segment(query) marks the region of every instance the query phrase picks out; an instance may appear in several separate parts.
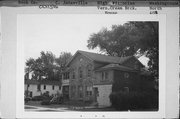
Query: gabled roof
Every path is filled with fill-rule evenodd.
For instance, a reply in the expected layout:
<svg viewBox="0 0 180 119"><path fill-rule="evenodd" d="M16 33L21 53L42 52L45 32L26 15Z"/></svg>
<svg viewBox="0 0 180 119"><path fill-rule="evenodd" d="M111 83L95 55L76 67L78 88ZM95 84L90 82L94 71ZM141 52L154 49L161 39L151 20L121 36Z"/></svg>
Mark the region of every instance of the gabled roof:
<svg viewBox="0 0 180 119"><path fill-rule="evenodd" d="M96 71L100 71L110 69L114 69L124 71L134 72L138 72L139 71L132 68L127 67L122 65L116 64L109 64L107 65L96 70Z"/></svg>
<svg viewBox="0 0 180 119"><path fill-rule="evenodd" d="M95 53L89 52L78 50L71 59L68 63L67 66L71 63L75 56L79 53L91 60L93 61L106 63L110 63L121 64L131 58L135 56L120 57L109 56Z"/></svg>

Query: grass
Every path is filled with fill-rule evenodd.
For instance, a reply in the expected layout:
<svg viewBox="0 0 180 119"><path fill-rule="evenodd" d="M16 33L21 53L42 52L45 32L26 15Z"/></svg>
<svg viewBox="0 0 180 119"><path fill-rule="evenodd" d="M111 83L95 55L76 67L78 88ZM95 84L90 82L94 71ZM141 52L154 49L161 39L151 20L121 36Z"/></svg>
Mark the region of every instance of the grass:
<svg viewBox="0 0 180 119"><path fill-rule="evenodd" d="M88 108L86 107L93 106L89 103L87 103L80 101L69 101L65 102L62 104L57 104L43 105L39 104L42 102L40 101L30 101L27 103L25 104L27 105L41 107L56 109L59 108L67 108L67 110L82 111L114 111L116 110L110 107L98 108L99 107Z"/></svg>

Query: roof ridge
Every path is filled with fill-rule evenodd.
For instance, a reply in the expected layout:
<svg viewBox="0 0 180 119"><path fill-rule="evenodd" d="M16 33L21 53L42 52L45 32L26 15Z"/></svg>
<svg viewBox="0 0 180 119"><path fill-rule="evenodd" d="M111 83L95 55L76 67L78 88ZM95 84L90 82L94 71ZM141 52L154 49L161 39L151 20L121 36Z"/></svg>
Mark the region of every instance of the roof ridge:
<svg viewBox="0 0 180 119"><path fill-rule="evenodd" d="M117 63L121 64L125 61L131 58L132 57L134 56L119 57L117 56L112 56L105 54L100 54L93 52L84 51L80 50L77 50L77 51L73 56L68 62L66 66L68 66L77 54L79 53L83 55L93 61L99 62L110 63Z"/></svg>
<svg viewBox="0 0 180 119"><path fill-rule="evenodd" d="M76 51L78 52L81 52L90 53L98 55L111 57L117 58L121 58L132 57L133 55L123 57L115 56L108 55L104 54L102 54L91 52L80 50Z"/></svg>

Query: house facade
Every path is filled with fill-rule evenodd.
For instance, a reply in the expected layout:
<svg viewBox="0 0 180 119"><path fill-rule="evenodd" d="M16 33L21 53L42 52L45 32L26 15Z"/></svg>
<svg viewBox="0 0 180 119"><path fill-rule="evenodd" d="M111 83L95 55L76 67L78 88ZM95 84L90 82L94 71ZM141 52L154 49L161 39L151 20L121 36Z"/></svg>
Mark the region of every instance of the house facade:
<svg viewBox="0 0 180 119"><path fill-rule="evenodd" d="M26 93L26 91L28 92L28 96L32 97L41 95L42 94L46 92L47 90L49 93L49 95L56 95L57 93L61 94L62 93L61 84L59 81L49 81L45 80L41 81L39 80L27 79L29 80L25 80L25 85L24 89Z"/></svg>
<svg viewBox="0 0 180 119"><path fill-rule="evenodd" d="M66 92L67 90L66 95L68 95L68 99L73 100L79 100L84 101L97 102L98 105L110 106L111 104L109 98L109 96L113 90L121 90L125 91L138 90L142 90L141 85L141 70L144 66L141 63L137 58L133 56L123 57L115 57L109 56L93 53L82 51L77 51L67 65L67 69L62 75L62 89L66 87ZM115 86L117 87L112 87L113 83L119 84ZM63 89L62 92L64 92Z"/></svg>

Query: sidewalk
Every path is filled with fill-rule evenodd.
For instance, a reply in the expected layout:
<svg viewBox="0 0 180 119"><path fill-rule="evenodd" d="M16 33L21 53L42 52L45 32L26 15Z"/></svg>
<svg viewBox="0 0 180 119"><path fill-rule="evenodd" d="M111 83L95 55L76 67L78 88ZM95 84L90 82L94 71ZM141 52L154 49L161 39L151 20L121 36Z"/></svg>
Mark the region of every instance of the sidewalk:
<svg viewBox="0 0 180 119"><path fill-rule="evenodd" d="M69 110L68 108L62 108L64 107L58 108L53 108L41 107L35 106L25 105L25 111L57 111L62 112L69 111L67 112L71 111L73 110Z"/></svg>

